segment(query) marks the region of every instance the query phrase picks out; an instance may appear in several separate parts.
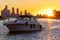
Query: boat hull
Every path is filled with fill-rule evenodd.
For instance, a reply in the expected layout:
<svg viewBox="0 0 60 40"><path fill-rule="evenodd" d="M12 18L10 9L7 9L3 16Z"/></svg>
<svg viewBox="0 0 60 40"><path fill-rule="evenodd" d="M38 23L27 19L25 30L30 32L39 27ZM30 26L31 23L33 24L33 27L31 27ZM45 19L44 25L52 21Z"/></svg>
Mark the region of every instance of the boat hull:
<svg viewBox="0 0 60 40"><path fill-rule="evenodd" d="M19 32L27 32L32 31L30 32L35 31L41 31L42 30L42 26L40 25L41 26L36 25L32 25L30 24L29 26L24 24L6 24L6 26L10 31L11 32L19 31L17 32L21 31Z"/></svg>

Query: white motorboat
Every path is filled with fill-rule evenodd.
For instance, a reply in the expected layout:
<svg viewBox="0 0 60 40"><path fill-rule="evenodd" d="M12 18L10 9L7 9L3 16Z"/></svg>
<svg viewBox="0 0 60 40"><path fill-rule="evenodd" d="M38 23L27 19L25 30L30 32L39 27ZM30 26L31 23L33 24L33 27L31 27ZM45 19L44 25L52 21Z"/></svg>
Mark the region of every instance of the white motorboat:
<svg viewBox="0 0 60 40"><path fill-rule="evenodd" d="M42 25L38 23L35 17L33 16L25 15L21 15L23 16L19 16L15 21L10 21L6 23L3 24L7 26L7 27L11 32L16 31L22 31L20 32L27 31L39 31L40 30L41 32L42 28Z"/></svg>

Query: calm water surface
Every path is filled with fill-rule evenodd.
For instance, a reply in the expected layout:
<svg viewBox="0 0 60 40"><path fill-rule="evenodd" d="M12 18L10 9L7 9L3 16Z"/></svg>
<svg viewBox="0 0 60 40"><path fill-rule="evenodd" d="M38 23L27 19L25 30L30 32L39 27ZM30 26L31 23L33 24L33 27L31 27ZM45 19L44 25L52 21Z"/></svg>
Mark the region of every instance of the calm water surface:
<svg viewBox="0 0 60 40"><path fill-rule="evenodd" d="M41 32L37 32L29 33L20 34L12 35L7 35L6 37L2 37L1 35L0 40L60 40L60 20L52 19L38 19L37 18L38 22L40 22L41 25L42 23L43 28Z"/></svg>

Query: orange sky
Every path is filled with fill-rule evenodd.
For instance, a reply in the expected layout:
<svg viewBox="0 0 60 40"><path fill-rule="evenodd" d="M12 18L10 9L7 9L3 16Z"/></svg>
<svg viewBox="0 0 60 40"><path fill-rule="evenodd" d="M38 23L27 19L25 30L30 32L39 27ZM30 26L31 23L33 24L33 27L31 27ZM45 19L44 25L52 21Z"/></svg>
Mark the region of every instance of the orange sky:
<svg viewBox="0 0 60 40"><path fill-rule="evenodd" d="M60 0L0 0L0 12L1 14L1 10L5 7L3 6L8 5L9 9L11 10L12 7L15 7L15 11L17 7L18 9L19 7L20 11L26 10L25 9L35 15L36 14L37 14L38 11L39 13L44 11L43 10L47 9L45 8L49 9L50 8L60 10Z"/></svg>

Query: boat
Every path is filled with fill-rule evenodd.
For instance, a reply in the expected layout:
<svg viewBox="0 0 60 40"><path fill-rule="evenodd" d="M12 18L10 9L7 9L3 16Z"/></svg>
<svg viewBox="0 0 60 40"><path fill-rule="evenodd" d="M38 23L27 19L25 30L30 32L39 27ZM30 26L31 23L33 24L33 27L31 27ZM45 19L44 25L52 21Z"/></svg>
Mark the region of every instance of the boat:
<svg viewBox="0 0 60 40"><path fill-rule="evenodd" d="M29 15L23 15L19 16L15 21L10 21L6 23L3 24L11 31L9 32L14 32L18 31L19 33L19 31L21 32L25 32L29 31L27 32L32 31L41 31L42 30L42 26L36 19L36 17Z"/></svg>

